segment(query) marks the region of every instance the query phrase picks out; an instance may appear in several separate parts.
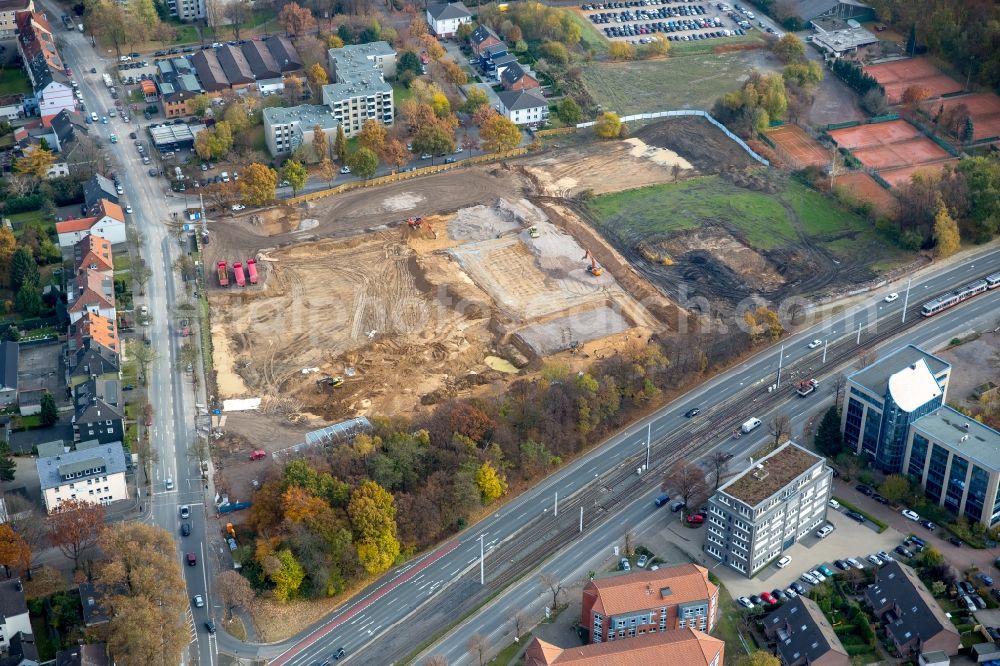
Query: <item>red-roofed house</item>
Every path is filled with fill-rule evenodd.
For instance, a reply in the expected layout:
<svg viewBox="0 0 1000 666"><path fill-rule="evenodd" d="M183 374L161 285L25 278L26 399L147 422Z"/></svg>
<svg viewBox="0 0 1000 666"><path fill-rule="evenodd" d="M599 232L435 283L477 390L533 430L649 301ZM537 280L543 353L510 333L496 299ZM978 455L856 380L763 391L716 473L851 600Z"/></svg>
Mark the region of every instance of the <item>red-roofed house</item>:
<svg viewBox="0 0 1000 666"><path fill-rule="evenodd" d="M101 199L95 209L95 214L90 217L64 221L56 224L60 248L68 248L73 246L81 239L91 234L96 234L107 240L113 245L117 245L126 242L126 235L124 213L120 205Z"/></svg>
<svg viewBox="0 0 1000 666"><path fill-rule="evenodd" d="M641 636L633 640L584 645L570 648L560 648L535 637L525 652L525 666L659 666L668 664L678 666L724 666L725 643L700 631L689 629L678 629Z"/></svg>
<svg viewBox="0 0 1000 666"><path fill-rule="evenodd" d="M109 274L113 274L113 255L110 242L102 237L95 234L90 234L77 242L74 246L74 266L77 275L90 271L105 272Z"/></svg>
<svg viewBox="0 0 1000 666"><path fill-rule="evenodd" d="M87 311L83 313L75 323L70 326L70 348L71 352L85 347L88 339L93 341L114 352L121 353L120 342L115 321L94 312Z"/></svg>
<svg viewBox="0 0 1000 666"><path fill-rule="evenodd" d="M76 108L76 102L66 67L59 54L51 27L43 12L24 11L14 14L18 33L17 47L26 71L31 82L37 107L42 123L46 127L50 126L52 118L64 109L73 112Z"/></svg>
<svg viewBox="0 0 1000 666"><path fill-rule="evenodd" d="M645 634L683 628L691 628L709 632L714 628L718 612L718 588L708 580L708 570L692 563L656 570L617 574L591 580L585 587L582 594L582 625L591 633L591 643L619 640Z"/></svg>
<svg viewBox="0 0 1000 666"><path fill-rule="evenodd" d="M67 295L70 323L74 324L82 318L85 313L92 312L112 320L116 319L113 278L104 273L88 271L74 279L75 286Z"/></svg>

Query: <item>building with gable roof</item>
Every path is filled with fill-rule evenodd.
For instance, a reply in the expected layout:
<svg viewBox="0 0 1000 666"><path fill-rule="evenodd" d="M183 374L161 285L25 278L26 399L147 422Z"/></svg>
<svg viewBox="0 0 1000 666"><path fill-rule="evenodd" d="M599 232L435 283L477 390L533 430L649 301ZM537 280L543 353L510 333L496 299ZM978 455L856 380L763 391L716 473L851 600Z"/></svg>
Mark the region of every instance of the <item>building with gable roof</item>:
<svg viewBox="0 0 1000 666"><path fill-rule="evenodd" d="M97 344L99 348L103 348L116 355L121 353L121 346L115 321L94 312L85 312L76 322L70 325L69 332L69 351L71 358L75 359L76 352L87 348L91 341ZM73 367L74 371L79 363Z"/></svg>
<svg viewBox="0 0 1000 666"><path fill-rule="evenodd" d="M294 71L298 70L302 68L302 60L291 42L287 37L280 35L272 35L264 39L264 42L282 73Z"/></svg>
<svg viewBox="0 0 1000 666"><path fill-rule="evenodd" d="M540 87L537 79L529 73L525 69L520 63L514 62L507 66L503 71L500 77L500 81L506 91L511 91L532 89Z"/></svg>
<svg viewBox="0 0 1000 666"><path fill-rule="evenodd" d="M545 123L549 116L548 102L542 96L539 90L530 88L521 90L504 91L497 94L500 101L500 113L518 125L537 125Z"/></svg>
<svg viewBox="0 0 1000 666"><path fill-rule="evenodd" d="M67 649L58 651L56 655L55 666L112 666L112 662L108 656L106 643L92 643L88 644L76 645Z"/></svg>
<svg viewBox="0 0 1000 666"><path fill-rule="evenodd" d="M230 88L230 84L216 51L210 49L199 51L190 58L201 86L208 92L216 92Z"/></svg>
<svg viewBox="0 0 1000 666"><path fill-rule="evenodd" d="M14 578L0 581L0 648L6 649L10 648L10 641L12 637L19 633L31 635L32 630L22 582L19 578Z"/></svg>
<svg viewBox="0 0 1000 666"><path fill-rule="evenodd" d="M79 275L86 271L95 271L113 274L113 256L111 244L107 239L95 234L91 234L82 238L74 244L73 250L75 274Z"/></svg>
<svg viewBox="0 0 1000 666"><path fill-rule="evenodd" d="M450 37L454 36L460 25L472 22L472 14L462 1L431 5L426 10L426 19L433 34L439 37Z"/></svg>
<svg viewBox="0 0 1000 666"><path fill-rule="evenodd" d="M74 288L67 293L67 309L71 324L75 323L87 312L94 312L108 319L116 319L116 314L113 277L99 272L88 272L74 278Z"/></svg>
<svg viewBox="0 0 1000 666"><path fill-rule="evenodd" d="M120 201L113 181L100 174L95 174L83 183L83 189L85 206L89 209L97 205L101 199L107 200L117 204Z"/></svg>
<svg viewBox="0 0 1000 666"><path fill-rule="evenodd" d="M235 90L245 88L256 80L252 69L242 50L237 46L225 44L216 50L216 54L230 87Z"/></svg>
<svg viewBox="0 0 1000 666"><path fill-rule="evenodd" d="M51 26L43 13L32 11L15 12L15 21L18 35L17 44L18 51L32 85L34 96L25 100L25 110L39 113L43 125L48 127L53 117L64 109L72 111L76 111L76 101L65 64L59 54Z"/></svg>
<svg viewBox="0 0 1000 666"><path fill-rule="evenodd" d="M533 639L525 651L524 666L638 666L672 664L679 666L724 666L725 643L703 632L688 628L671 630L639 636L632 640L597 643L569 648L560 648L538 638Z"/></svg>
<svg viewBox="0 0 1000 666"><path fill-rule="evenodd" d="M581 624L590 633L590 643L610 642L668 630L688 628L709 632L714 628L718 615L719 589L708 580L708 569L694 564L685 564L652 571L641 570L629 573L619 573L593 579L583 588Z"/></svg>
<svg viewBox="0 0 1000 666"><path fill-rule="evenodd" d="M271 52L263 41L251 40L241 47L244 56L254 76L258 81L263 80L277 78L281 76L282 71Z"/></svg>
<svg viewBox="0 0 1000 666"><path fill-rule="evenodd" d="M503 42L495 32L487 26L480 24L469 37L469 43L474 55L479 56L482 54L483 50L494 45L503 44Z"/></svg>
<svg viewBox="0 0 1000 666"><path fill-rule="evenodd" d="M901 658L909 658L921 653L940 650L951 656L956 655L961 646L961 635L929 591L911 568L895 560L875 569L875 581L864 590L863 597L866 604L878 618Z"/></svg>
<svg viewBox="0 0 1000 666"><path fill-rule="evenodd" d="M88 380L95 378L112 380L121 378L121 364L118 352L105 345L94 336L86 337L81 336L81 343L71 352L67 363L68 367L67 384L72 388ZM78 321L71 325L71 329L84 320L82 316ZM95 323L92 319L91 326Z"/></svg>
<svg viewBox="0 0 1000 666"><path fill-rule="evenodd" d="M816 603L810 599L801 596L784 603L764 618L763 623L765 634L768 639L775 642L775 650L784 666L850 666L851 661L844 647L827 619Z"/></svg>
<svg viewBox="0 0 1000 666"><path fill-rule="evenodd" d="M0 40L9 40L14 38L17 31L16 14L20 12L33 12L35 8L33 0L0 0Z"/></svg>
<svg viewBox="0 0 1000 666"><path fill-rule="evenodd" d="M61 248L69 248L88 235L95 234L105 239L113 245L120 245L127 241L124 212L119 204L110 201L101 199L91 212L89 217L67 220L56 223L56 230Z"/></svg>
<svg viewBox="0 0 1000 666"><path fill-rule="evenodd" d="M73 388L74 402L73 433L75 442L95 440L99 443L121 442L124 437L124 404L121 398L121 388L119 379L103 379L94 377L78 384Z"/></svg>

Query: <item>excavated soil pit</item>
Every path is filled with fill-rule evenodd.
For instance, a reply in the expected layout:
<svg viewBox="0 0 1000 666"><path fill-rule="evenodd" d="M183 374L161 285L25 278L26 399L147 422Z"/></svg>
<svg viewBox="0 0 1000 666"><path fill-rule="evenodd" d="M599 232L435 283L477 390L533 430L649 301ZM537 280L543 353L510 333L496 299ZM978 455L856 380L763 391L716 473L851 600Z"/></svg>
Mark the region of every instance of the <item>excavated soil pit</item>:
<svg viewBox="0 0 1000 666"><path fill-rule="evenodd" d="M651 245L663 250L672 257L684 273L685 278L698 282L704 280L735 281L731 288L737 288L741 284L747 289L756 292L772 292L785 284L785 280L768 259L752 248L742 243L725 230L717 227L707 227L673 237L667 241Z"/></svg>

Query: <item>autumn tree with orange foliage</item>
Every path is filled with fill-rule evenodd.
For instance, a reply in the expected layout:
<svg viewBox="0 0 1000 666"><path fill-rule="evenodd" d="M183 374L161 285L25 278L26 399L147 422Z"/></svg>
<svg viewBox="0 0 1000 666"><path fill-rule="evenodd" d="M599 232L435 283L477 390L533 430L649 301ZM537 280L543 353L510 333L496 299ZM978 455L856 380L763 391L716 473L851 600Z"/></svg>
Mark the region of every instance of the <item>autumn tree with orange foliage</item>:
<svg viewBox="0 0 1000 666"><path fill-rule="evenodd" d="M102 504L71 499L61 503L48 519L50 540L65 556L73 561L75 569L79 568L80 561L96 544L104 527L105 510Z"/></svg>
<svg viewBox="0 0 1000 666"><path fill-rule="evenodd" d="M317 22L311 11L295 2L291 2L283 7L280 12L278 18L289 36L301 36L307 33L311 29L317 27Z"/></svg>
<svg viewBox="0 0 1000 666"><path fill-rule="evenodd" d="M10 579L12 570L21 576L29 571L31 558L31 549L27 544L7 523L0 525L0 563L5 569L8 577Z"/></svg>

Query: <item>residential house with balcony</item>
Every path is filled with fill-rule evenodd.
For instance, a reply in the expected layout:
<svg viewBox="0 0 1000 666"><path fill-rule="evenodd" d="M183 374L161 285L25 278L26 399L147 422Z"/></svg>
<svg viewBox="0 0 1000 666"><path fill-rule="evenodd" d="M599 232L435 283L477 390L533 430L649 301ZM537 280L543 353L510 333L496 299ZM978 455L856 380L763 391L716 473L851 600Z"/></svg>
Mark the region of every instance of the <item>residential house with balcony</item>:
<svg viewBox="0 0 1000 666"><path fill-rule="evenodd" d="M121 385L118 379L92 378L73 387L74 410L73 423L74 442L94 440L102 444L124 441L124 403L121 397Z"/></svg>
<svg viewBox="0 0 1000 666"><path fill-rule="evenodd" d="M534 126L544 124L549 119L549 105L538 89L530 89L503 91L497 94L500 101L500 107L499 112L517 125L525 125Z"/></svg>
<svg viewBox="0 0 1000 666"><path fill-rule="evenodd" d="M36 461L36 467L46 508L49 515L66 500L73 500L108 504L130 498L126 481L126 455L120 440L77 449L50 457L39 457Z"/></svg>
<svg viewBox="0 0 1000 666"><path fill-rule="evenodd" d="M446 38L455 36L460 25L472 22L472 12L461 2L451 2L444 4L435 4L426 8L426 20L434 36Z"/></svg>

